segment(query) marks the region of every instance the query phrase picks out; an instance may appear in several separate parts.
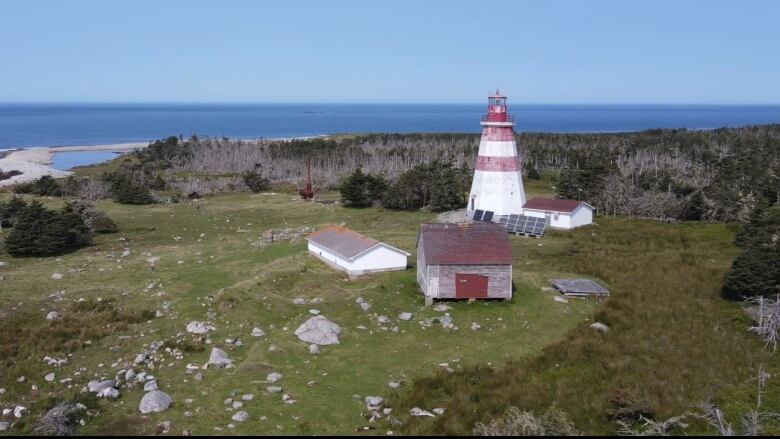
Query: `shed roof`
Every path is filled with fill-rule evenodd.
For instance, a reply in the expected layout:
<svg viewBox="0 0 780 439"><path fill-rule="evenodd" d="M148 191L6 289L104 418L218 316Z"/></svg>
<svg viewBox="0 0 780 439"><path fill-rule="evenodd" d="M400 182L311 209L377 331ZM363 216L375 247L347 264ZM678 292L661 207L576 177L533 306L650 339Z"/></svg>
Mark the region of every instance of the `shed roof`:
<svg viewBox="0 0 780 439"><path fill-rule="evenodd" d="M555 288L565 294L582 295L586 294L591 295L608 295L609 291L597 283L589 279L553 279L552 284Z"/></svg>
<svg viewBox="0 0 780 439"><path fill-rule="evenodd" d="M577 200L544 198L537 197L530 200L525 204L524 208L534 210L549 211L566 213L570 213L577 209L580 205L584 204L590 207L590 205L582 201Z"/></svg>
<svg viewBox="0 0 780 439"><path fill-rule="evenodd" d="M307 240L315 243L347 259L352 259L379 245L382 245L403 254L410 255L408 253L347 228L336 225L328 225L308 235Z"/></svg>
<svg viewBox="0 0 780 439"><path fill-rule="evenodd" d="M511 265L513 261L508 235L505 227L497 224L474 224L462 225L446 223L438 223L436 224L422 224L420 232L426 263L434 265Z"/></svg>

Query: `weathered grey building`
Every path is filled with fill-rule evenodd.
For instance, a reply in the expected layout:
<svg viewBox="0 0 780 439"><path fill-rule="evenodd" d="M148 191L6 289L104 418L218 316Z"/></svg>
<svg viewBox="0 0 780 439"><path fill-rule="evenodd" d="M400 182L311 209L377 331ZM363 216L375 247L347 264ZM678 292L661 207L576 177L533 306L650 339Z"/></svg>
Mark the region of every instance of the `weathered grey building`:
<svg viewBox="0 0 780 439"><path fill-rule="evenodd" d="M488 299L493 298L508 299L512 297L512 265L513 259L506 228L497 224L423 224L417 239L417 281L424 295L432 299Z"/></svg>

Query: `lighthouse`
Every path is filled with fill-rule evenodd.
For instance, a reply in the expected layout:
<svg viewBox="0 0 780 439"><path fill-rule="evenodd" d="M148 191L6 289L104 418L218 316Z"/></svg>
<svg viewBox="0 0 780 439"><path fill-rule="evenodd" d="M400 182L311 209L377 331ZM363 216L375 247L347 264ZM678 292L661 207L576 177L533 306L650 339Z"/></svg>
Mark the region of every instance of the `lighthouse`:
<svg viewBox="0 0 780 439"><path fill-rule="evenodd" d="M491 211L495 214L493 218L512 214L521 215L526 201L521 172L521 164L514 135L514 118L507 113L506 97L497 90L488 100L488 113L481 118L482 131L478 155L476 161L473 181L468 203L468 216L473 217L475 210Z"/></svg>

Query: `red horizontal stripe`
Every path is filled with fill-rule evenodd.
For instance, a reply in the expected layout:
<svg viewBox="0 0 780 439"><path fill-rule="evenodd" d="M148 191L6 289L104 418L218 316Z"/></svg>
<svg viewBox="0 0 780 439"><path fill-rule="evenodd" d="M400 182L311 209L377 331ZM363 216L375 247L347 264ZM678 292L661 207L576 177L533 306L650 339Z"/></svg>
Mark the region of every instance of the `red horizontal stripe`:
<svg viewBox="0 0 780 439"><path fill-rule="evenodd" d="M482 140L493 141L514 141L514 133L512 127L483 127L482 134Z"/></svg>
<svg viewBox="0 0 780 439"><path fill-rule="evenodd" d="M502 157L478 156L476 161L475 170L501 172L511 172L520 170L520 162L519 157L515 156L511 157Z"/></svg>

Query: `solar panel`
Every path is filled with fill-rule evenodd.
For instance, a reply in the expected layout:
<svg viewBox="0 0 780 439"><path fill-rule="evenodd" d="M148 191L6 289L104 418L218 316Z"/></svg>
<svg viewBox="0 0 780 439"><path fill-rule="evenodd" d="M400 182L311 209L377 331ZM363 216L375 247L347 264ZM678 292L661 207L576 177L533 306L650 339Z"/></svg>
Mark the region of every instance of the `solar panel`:
<svg viewBox="0 0 780 439"><path fill-rule="evenodd" d="M472 218L473 221L478 222L482 221L482 218L484 214L484 211L482 210L476 210Z"/></svg>
<svg viewBox="0 0 780 439"><path fill-rule="evenodd" d="M494 212L490 211L486 211L482 219L482 222L487 223L493 222L492 221L494 215Z"/></svg>
<svg viewBox="0 0 780 439"><path fill-rule="evenodd" d="M546 219L522 215L510 215L505 224L508 232L533 236L543 236L546 225Z"/></svg>
<svg viewBox="0 0 780 439"><path fill-rule="evenodd" d="M508 221L509 217L507 216L499 216L497 222L499 224L506 225Z"/></svg>

